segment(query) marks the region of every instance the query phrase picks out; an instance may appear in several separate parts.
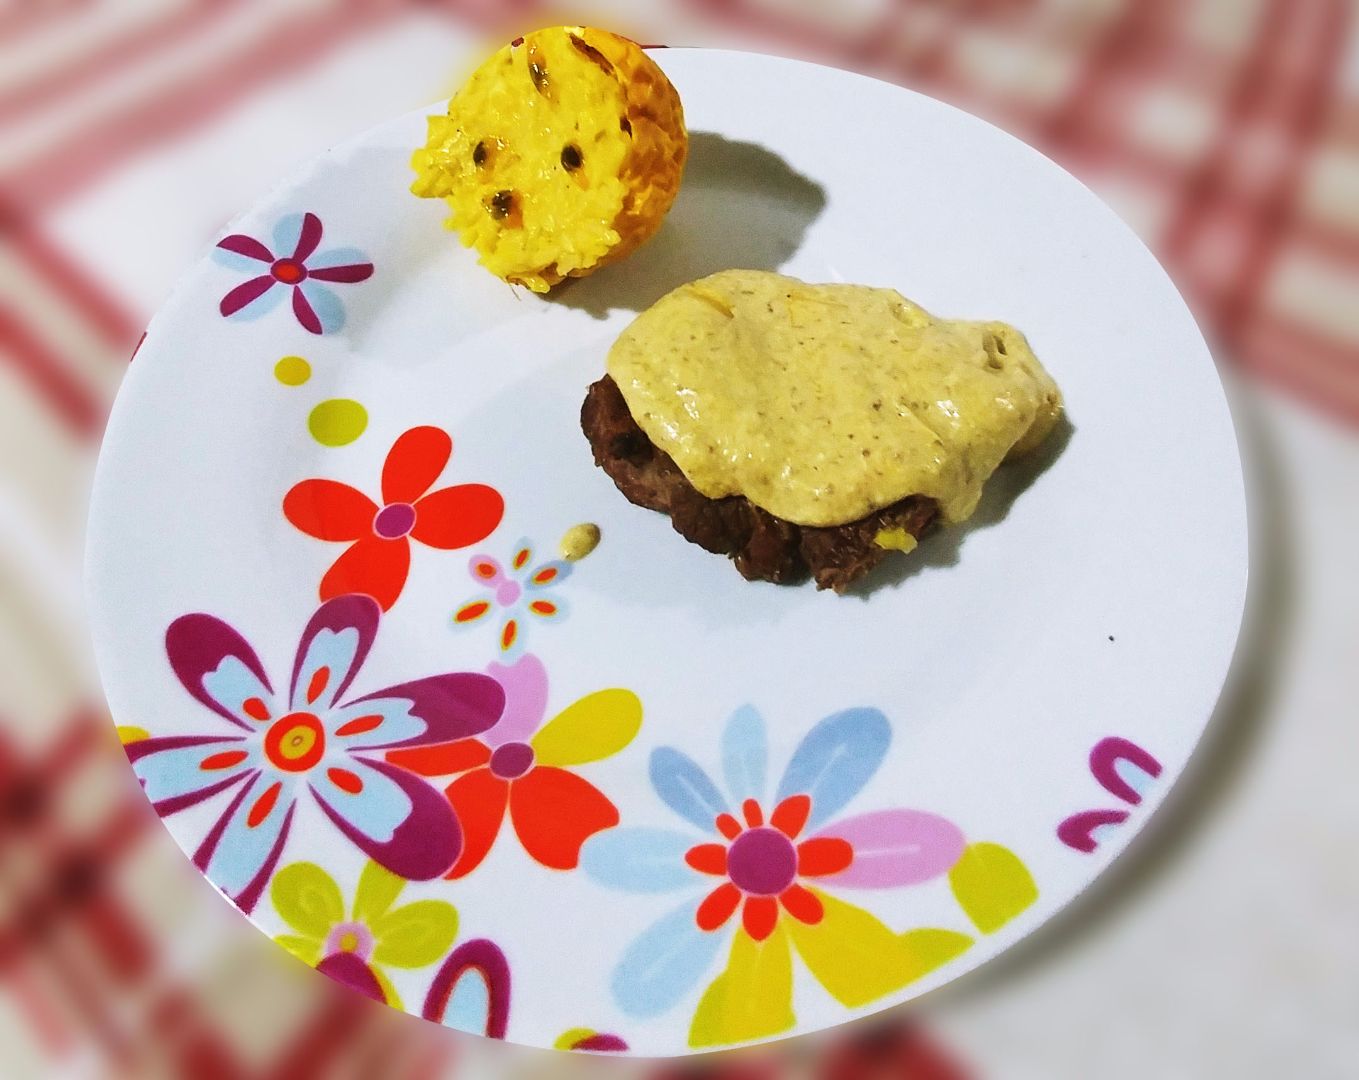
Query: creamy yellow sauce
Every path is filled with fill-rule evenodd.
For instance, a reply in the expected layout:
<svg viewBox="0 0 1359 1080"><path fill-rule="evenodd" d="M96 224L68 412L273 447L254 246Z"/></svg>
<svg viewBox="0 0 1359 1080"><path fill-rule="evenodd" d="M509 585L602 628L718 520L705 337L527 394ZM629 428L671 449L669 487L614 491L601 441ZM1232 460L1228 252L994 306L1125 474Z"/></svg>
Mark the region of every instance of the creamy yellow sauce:
<svg viewBox="0 0 1359 1080"><path fill-rule="evenodd" d="M974 513L985 482L1006 457L1033 449L1048 435L1061 412L1061 394L1019 331L1005 323L938 319L893 290L853 285L812 285L769 272L729 270L680 287L640 314L615 343L606 362L635 419L655 445L667 452L698 491L712 499L739 494L784 520L814 526L845 524L915 493L934 497L944 521L959 522Z"/></svg>

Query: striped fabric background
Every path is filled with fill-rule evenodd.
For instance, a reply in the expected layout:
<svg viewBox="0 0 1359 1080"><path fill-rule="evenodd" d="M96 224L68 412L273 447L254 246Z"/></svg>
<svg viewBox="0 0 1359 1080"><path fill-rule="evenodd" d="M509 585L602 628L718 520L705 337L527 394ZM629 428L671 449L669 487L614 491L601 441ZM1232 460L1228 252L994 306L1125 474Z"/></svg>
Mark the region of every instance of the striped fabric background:
<svg viewBox="0 0 1359 1080"><path fill-rule="evenodd" d="M83 641L79 573L85 495L104 416L147 317L224 220L290 168L341 137L448 93L459 65L489 38L571 18L596 20L653 43L729 45L800 56L896 80L977 113L1037 145L1109 199L1165 263L1215 343L1220 362L1269 395L1285 395L1345 426L1359 425L1359 8L1348 0L836 0L605 0L577 5L488 0L10 0L0 4L0 1005L0 1073L18 1075L302 1076L445 1075L577 1075L558 1058L513 1059L333 990L262 940L200 881L143 804L101 706ZM965 1071L899 1017L862 1034L714 1065L712 1074L954 1080ZM663 1075L620 1064L617 1075Z"/></svg>

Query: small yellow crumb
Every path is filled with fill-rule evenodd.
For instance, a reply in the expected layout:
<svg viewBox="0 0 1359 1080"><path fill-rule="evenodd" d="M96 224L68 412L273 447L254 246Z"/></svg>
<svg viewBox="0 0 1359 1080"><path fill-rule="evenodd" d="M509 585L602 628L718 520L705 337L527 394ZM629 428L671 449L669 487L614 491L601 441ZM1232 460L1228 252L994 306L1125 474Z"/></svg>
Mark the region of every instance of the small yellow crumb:
<svg viewBox="0 0 1359 1080"><path fill-rule="evenodd" d="M559 544L559 550L562 557L571 562L582 560L595 550L601 539L601 529L595 524L586 522L573 526L564 534Z"/></svg>
<svg viewBox="0 0 1359 1080"><path fill-rule="evenodd" d="M120 725L117 729L120 740L124 745L145 740L150 738L150 733L146 729L135 726L126 726Z"/></svg>
<svg viewBox="0 0 1359 1080"><path fill-rule="evenodd" d="M917 547L918 542L915 536L903 528L880 529L874 539L875 544L881 548L909 553Z"/></svg>

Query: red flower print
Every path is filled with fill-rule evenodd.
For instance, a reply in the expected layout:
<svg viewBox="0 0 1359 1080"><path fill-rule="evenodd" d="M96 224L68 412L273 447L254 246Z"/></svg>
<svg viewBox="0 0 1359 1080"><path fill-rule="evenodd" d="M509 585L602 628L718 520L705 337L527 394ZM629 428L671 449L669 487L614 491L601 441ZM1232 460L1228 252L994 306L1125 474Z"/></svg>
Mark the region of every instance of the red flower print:
<svg viewBox="0 0 1359 1080"><path fill-rule="evenodd" d="M648 775L660 800L702 835L653 827L620 827L590 839L580 854L585 874L608 887L635 893L689 892L686 902L669 910L628 945L609 978L613 999L629 1016L660 1016L701 981L726 942L731 942L728 963L700 999L690 1029L690 1047L723 1045L771 1036L793 1025L794 950L815 980L839 1003L855 1009L896 991L967 950L973 938L941 928L899 934L870 912L835 895L840 889L878 889L917 884L956 870L970 850L960 829L944 818L922 811L891 808L842 818L840 813L870 781L886 756L893 730L884 713L859 706L835 712L812 727L796 746L771 799L766 800L769 738L764 719L748 704L733 712L721 736L722 787L694 760L677 748L662 745L651 752ZM975 855L991 872L993 844ZM1021 866L1010 878L1033 883ZM1019 861L1007 852L999 860L1006 868ZM484 740L505 720L476 735ZM1035 891L1014 911L1033 902Z"/></svg>
<svg viewBox="0 0 1359 1080"><path fill-rule="evenodd" d="M746 798L742 808L744 827L730 812L718 815L715 826L728 843L702 843L687 851L685 862L696 871L728 879L708 894L697 909L696 921L701 930L712 931L722 927L740 907L744 929L755 941L765 941L777 925L780 909L803 924L816 925L824 916L824 907L816 895L797 881L801 877L821 877L840 873L852 865L854 850L846 840L833 837L814 837L795 842L807 823L811 809L811 798L803 793L787 797L775 807L767 826L759 802Z"/></svg>
<svg viewBox="0 0 1359 1080"><path fill-rule="evenodd" d="M293 314L304 329L315 335L339 330L344 322L344 306L336 293L319 283L348 284L364 281L372 275L374 266L361 251L353 248L340 248L317 252L324 231L321 221L314 213L290 214L279 221L274 230L272 249L258 239L244 234L230 234L217 244L219 262L256 274L224 295L219 305L220 314L229 318L255 318L271 309L284 292L290 291Z"/></svg>
<svg viewBox="0 0 1359 1080"><path fill-rule="evenodd" d="M483 484L464 484L429 491L446 467L452 452L452 439L440 428L424 426L410 429L398 438L385 459L381 480L382 506L351 486L328 479L305 479L289 490L283 501L283 514L297 529L317 539L350 544L325 574L318 589L321 600L354 593L371 595L385 611L392 607L404 587L410 566L410 540L444 551L461 548L483 541L499 525L505 507L500 493Z"/></svg>
<svg viewBox="0 0 1359 1080"><path fill-rule="evenodd" d="M547 674L539 659L528 654L512 665L491 664L487 670L505 689L507 705L500 721L483 735L427 748L422 752L394 751L388 762L425 776L459 775L445 790L463 830L465 845L461 855L445 876L456 879L471 873L491 851L507 814L526 853L543 866L564 871L577 867L582 844L593 835L620 823L615 805L591 783L564 767L601 760L617 752L633 740L641 724L641 705L635 695L624 689L602 690L580 699L540 729L547 702Z"/></svg>

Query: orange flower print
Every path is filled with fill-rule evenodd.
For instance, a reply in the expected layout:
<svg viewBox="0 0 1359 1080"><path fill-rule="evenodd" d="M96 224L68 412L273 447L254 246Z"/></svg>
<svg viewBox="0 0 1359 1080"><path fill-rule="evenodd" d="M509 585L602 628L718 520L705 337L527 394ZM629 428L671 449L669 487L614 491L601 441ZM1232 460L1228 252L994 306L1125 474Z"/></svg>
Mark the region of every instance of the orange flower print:
<svg viewBox="0 0 1359 1080"><path fill-rule="evenodd" d="M581 846L594 834L618 825L620 818L615 805L589 781L567 768L604 759L626 747L639 731L643 712L638 697L626 689L606 689L585 696L542 725L548 697L547 672L538 658L527 654L512 665L493 663L486 669L505 689L506 705L500 721L480 736L428 747L422 752L396 751L387 758L391 764L427 777L457 775L445 792L462 827L466 846L446 876L456 879L471 873L489 855L507 815L525 852L539 864L565 871L577 867Z"/></svg>
<svg viewBox="0 0 1359 1080"><path fill-rule="evenodd" d="M348 594L369 594L387 611L402 593L409 572L411 539L442 551L463 548L484 540L500 523L504 509L503 497L494 488L481 484L462 484L431 491L452 455L452 439L438 427L424 426L410 429L397 439L385 459L381 477L381 505L347 484L327 479L306 479L290 488L283 501L284 517L298 529L316 539L350 544L321 579L319 594L321 601Z"/></svg>

